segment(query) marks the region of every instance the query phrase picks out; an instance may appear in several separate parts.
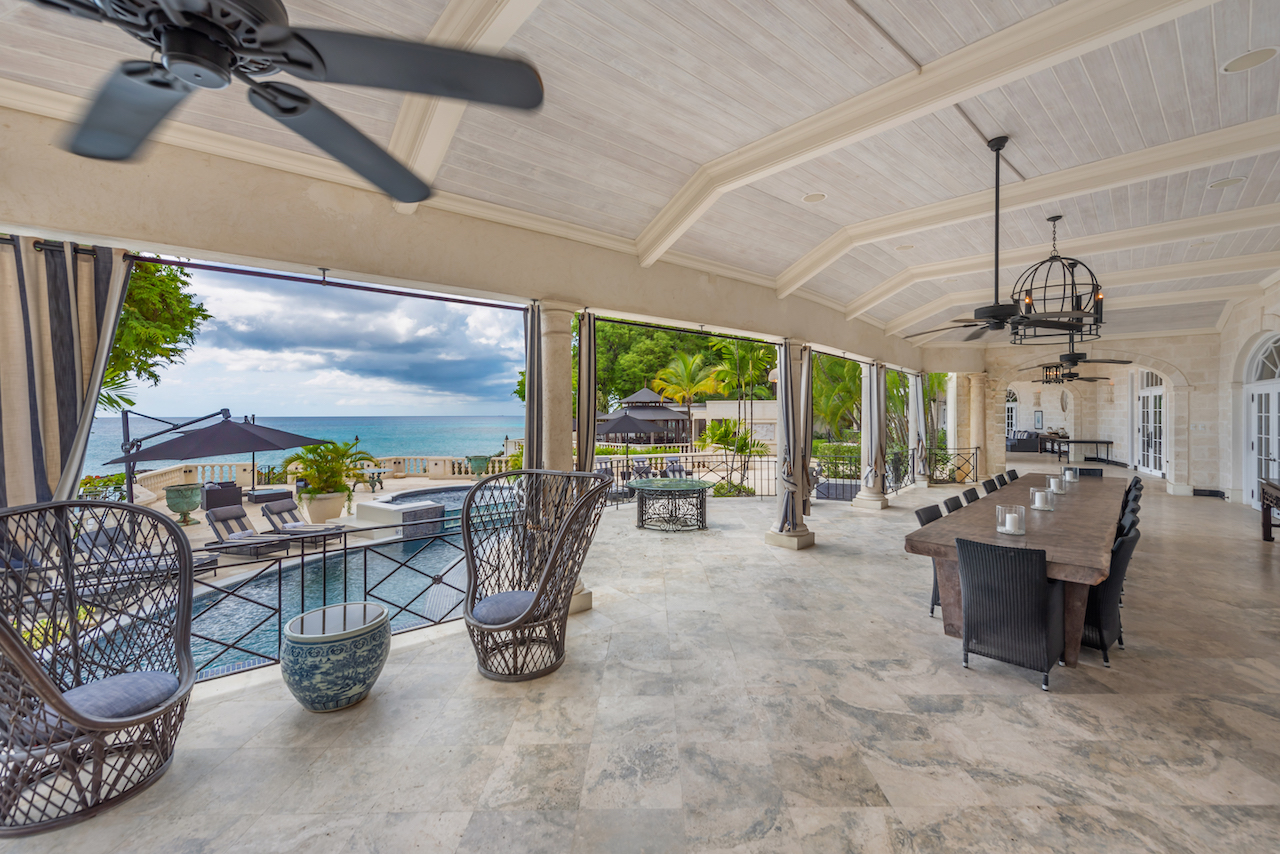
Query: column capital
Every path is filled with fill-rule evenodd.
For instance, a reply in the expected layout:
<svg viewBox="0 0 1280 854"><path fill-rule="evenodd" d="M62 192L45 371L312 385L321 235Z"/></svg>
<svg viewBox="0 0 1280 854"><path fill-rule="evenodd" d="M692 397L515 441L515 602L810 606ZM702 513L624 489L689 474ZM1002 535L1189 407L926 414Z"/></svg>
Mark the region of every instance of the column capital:
<svg viewBox="0 0 1280 854"><path fill-rule="evenodd" d="M563 312L576 313L584 307L572 303L549 299L547 300L539 300L538 303L544 314L548 312Z"/></svg>

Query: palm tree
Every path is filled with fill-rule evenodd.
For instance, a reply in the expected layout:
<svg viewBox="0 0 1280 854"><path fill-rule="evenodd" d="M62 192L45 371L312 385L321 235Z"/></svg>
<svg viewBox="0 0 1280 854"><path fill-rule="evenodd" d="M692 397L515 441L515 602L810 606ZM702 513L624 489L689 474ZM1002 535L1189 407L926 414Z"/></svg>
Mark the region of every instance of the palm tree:
<svg viewBox="0 0 1280 854"><path fill-rule="evenodd" d="M686 414L688 419L689 441L693 441L693 422L691 412L691 404L696 396L716 393L720 387L714 375L715 369L704 364L703 354L693 355L677 353L667 367L660 369L653 381L654 390L676 402L686 405Z"/></svg>
<svg viewBox="0 0 1280 854"><path fill-rule="evenodd" d="M816 354L813 387L815 419L827 429L829 440L839 440L844 425L860 431L861 409L862 371L859 362L824 354Z"/></svg>

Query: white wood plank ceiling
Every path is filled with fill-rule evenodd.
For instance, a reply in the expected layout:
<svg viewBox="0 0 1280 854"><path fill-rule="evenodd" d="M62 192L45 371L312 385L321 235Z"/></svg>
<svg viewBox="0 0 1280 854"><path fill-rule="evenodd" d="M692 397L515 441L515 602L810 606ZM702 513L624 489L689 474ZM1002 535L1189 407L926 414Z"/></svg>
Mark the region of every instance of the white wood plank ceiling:
<svg viewBox="0 0 1280 854"><path fill-rule="evenodd" d="M1006 134L1004 184L1012 201L1001 216L1001 290L1007 294L1028 253L1049 243L1048 215L1063 214L1058 237L1095 268L1110 297L1148 302L1110 313L1107 334L1213 327L1232 297L1213 299L1213 288L1233 295L1274 275L1277 267L1253 269L1280 250L1280 57L1243 73L1223 73L1224 63L1253 49L1280 45L1280 0L685 0L362 0L293 0L287 4L293 23L423 39L460 38L533 61L546 83L546 104L534 114L469 105L451 138L445 128L442 159L418 158L443 195L474 200L472 213L635 251L644 264L660 259L778 287L779 298L808 298L901 335L929 328L982 304L962 298L991 285L991 195L993 160L984 139ZM33 104L32 91L87 99L114 64L144 53L119 30L51 12L21 0L0 0L0 104ZM189 99L174 121L304 155L325 156L250 107L235 87ZM396 93L308 83L308 89L380 143L407 152L410 103ZM451 21L499 7L517 8L515 24L482 37ZM1226 189L1209 186L1228 176L1246 179ZM1222 271L1194 264L1238 259ZM911 101L913 113L892 113L896 101ZM1026 55L1025 44L1043 45L1042 54ZM1167 292L1171 305L1151 304Z"/></svg>

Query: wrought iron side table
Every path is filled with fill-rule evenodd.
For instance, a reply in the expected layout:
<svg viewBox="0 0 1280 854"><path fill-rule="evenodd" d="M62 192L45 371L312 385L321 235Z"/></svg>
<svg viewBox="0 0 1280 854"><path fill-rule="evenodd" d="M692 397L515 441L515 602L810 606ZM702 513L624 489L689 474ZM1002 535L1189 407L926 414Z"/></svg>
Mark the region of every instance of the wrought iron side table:
<svg viewBox="0 0 1280 854"><path fill-rule="evenodd" d="M645 478L629 480L627 486L637 492L637 528L649 527L667 531L706 529L706 493L714 484L705 481L689 478Z"/></svg>

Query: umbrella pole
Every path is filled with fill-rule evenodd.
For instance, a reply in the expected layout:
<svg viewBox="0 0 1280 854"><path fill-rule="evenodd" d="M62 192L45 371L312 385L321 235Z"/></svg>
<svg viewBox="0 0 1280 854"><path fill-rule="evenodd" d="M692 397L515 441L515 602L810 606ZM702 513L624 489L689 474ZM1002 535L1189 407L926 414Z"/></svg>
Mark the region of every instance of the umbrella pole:
<svg viewBox="0 0 1280 854"><path fill-rule="evenodd" d="M134 503L134 499L133 478L135 466L132 462L125 463L125 472L126 498L128 503ZM122 410L122 448L125 454L131 453L128 416L129 414L128 410Z"/></svg>

